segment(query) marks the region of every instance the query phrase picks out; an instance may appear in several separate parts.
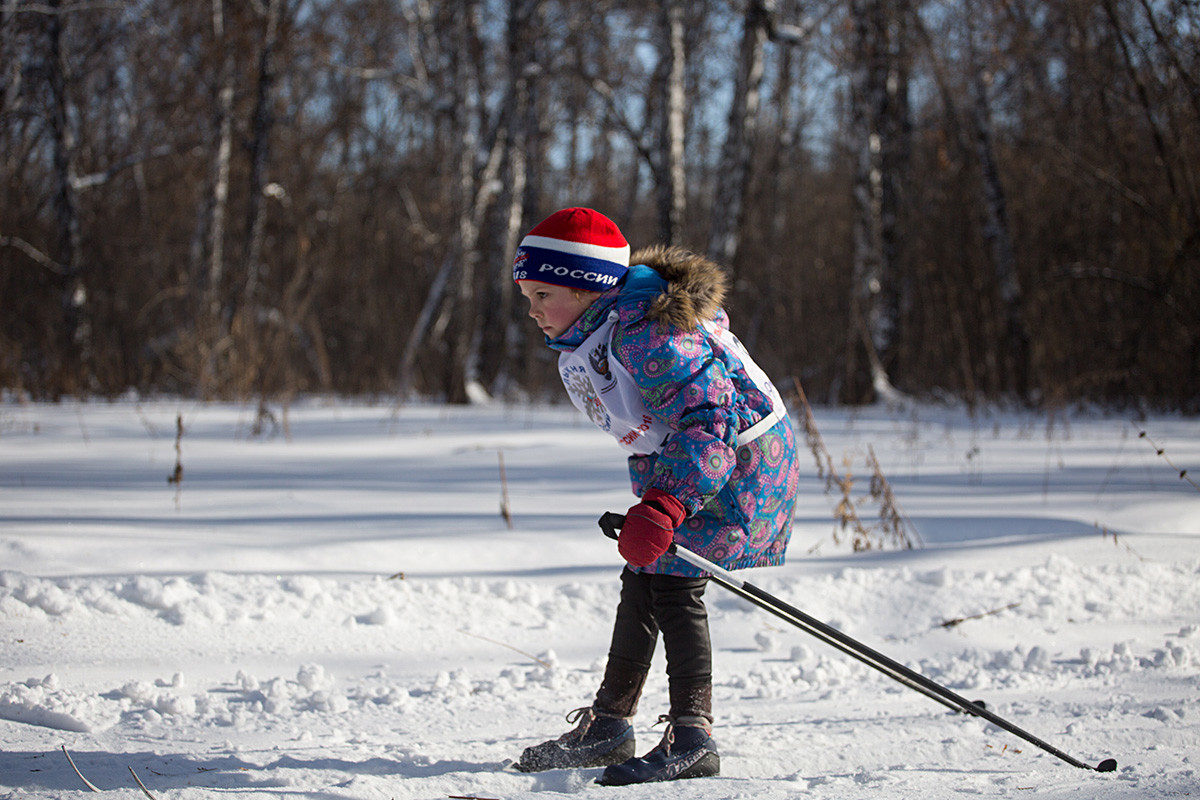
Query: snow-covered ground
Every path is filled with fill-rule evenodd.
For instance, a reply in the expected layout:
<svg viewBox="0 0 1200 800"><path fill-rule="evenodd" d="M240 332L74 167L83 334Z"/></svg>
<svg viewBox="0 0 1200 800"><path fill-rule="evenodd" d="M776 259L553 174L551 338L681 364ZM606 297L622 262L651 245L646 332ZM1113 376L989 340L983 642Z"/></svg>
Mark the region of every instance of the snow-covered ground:
<svg viewBox="0 0 1200 800"><path fill-rule="evenodd" d="M1115 774L1078 769L977 718L956 715L713 585L708 592L716 659L715 698L723 772L719 778L619 789L593 786L598 769L523 775L499 768L526 746L567 730L563 714L590 701L603 666L621 561L594 523L602 510L624 510L631 502L621 451L570 408L458 408L309 401L281 410L256 433L256 407L129 400L113 404L0 405L0 798L76 797L89 793L60 750L65 745L86 777L112 797L140 797L130 767L157 798L522 798L585 793L617 797L846 799L974 796L1102 799L1200 795L1200 493L1178 470L1200 477L1200 421L1175 417L968 415L927 406L903 411L817 409L817 422L839 469L858 476L853 496L866 497L870 446L924 547L854 554L832 539L834 504L808 454L788 565L745 573L749 580L1090 764L1113 756ZM638 718L639 750L658 741L655 719L666 707L666 681L655 672ZM501 455L513 527L502 517ZM867 499L858 514L870 523L879 506ZM178 456L183 480L170 483Z"/></svg>

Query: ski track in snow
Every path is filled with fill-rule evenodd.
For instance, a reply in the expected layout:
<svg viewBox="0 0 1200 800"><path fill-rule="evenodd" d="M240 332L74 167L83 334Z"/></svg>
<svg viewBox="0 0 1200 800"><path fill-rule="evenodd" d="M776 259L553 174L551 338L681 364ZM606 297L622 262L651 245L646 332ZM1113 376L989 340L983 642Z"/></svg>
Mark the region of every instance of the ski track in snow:
<svg viewBox="0 0 1200 800"><path fill-rule="evenodd" d="M747 579L1090 764L1116 757L1119 771L1104 775L1078 770L983 720L956 715L714 586L709 589L722 776L645 788L593 786L598 769L523 775L500 769L524 747L565 731L564 713L589 701L601 675L621 564L594 524L598 514L630 504L621 451L565 408L401 406L312 401L277 410L275 427L254 435L254 408L169 401L0 406L0 800L90 795L60 751L66 745L84 776L112 796L141 797L129 766L158 798L518 798L586 792L631 797L858 799L927 796L1097 798L1200 797L1200 496L1136 434L1145 428L1178 467L1200 472L1200 422L1164 415L1137 424L1095 413L1050 420L1009 413L974 418L941 408L817 410L828 451L866 477L862 457L870 445L926 547L853 554L833 542L832 498L815 472L805 476L788 565L747 573ZM642 750L662 735L651 723L666 706L666 680L655 668L636 720ZM171 485L177 414L183 418L182 483ZM503 451L513 529L501 518L498 450ZM864 500L858 514L867 521L877 508Z"/></svg>

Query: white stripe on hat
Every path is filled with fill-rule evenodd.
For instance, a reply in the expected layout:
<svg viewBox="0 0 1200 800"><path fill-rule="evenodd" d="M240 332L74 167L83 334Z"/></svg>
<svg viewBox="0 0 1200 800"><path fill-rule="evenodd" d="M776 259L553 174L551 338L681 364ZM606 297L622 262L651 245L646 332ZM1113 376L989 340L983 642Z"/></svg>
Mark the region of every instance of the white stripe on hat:
<svg viewBox="0 0 1200 800"><path fill-rule="evenodd" d="M624 266L629 266L630 246L612 247L582 242L577 242L529 234L521 242L521 247L533 247L558 251L618 263Z"/></svg>

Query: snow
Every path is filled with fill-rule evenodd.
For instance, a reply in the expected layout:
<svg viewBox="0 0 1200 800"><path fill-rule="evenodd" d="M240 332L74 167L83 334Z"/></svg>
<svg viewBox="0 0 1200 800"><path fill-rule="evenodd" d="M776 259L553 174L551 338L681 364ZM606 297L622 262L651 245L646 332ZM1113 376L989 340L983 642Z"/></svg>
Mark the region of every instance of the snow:
<svg viewBox="0 0 1200 800"><path fill-rule="evenodd" d="M130 767L157 798L530 798L586 793L616 797L845 799L974 796L1102 799L1200 795L1200 492L1179 470L1200 476L1200 421L1167 414L1140 420L1092 412L1044 418L1011 412L972 415L941 407L818 409L815 417L836 464L856 477L855 497L866 498L869 446L924 547L854 553L833 541L832 497L807 453L795 534L786 566L741 573L756 585L952 689L1089 765L1115 757L1115 774L1079 770L992 724L953 713L713 585L708 592L716 661L715 698L722 776L644 788L597 788L594 769L526 775L499 769L525 747L566 731L565 713L590 701L603 667L621 562L595 524L603 510L624 510L631 502L622 452L570 407L392 405L311 399L259 419L256 406L129 398L117 403L0 404L0 800L90 795L60 751L65 745L86 777L112 797L141 797ZM640 750L662 735L653 722L666 706L666 679L655 669L637 721ZM857 513L870 523L878 505L865 498Z"/></svg>

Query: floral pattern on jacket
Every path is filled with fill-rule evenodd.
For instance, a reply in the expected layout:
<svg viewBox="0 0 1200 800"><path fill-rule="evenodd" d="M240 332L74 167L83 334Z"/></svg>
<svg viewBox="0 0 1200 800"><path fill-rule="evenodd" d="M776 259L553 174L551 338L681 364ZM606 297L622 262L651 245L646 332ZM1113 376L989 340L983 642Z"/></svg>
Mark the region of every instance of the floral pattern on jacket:
<svg viewBox="0 0 1200 800"><path fill-rule="evenodd" d="M750 443L737 447L737 434L773 412L770 399L748 376L739 357L701 326L707 321L726 329L729 321L722 307L726 277L714 263L683 249L656 247L633 254L632 266L619 285L599 297L568 332L547 343L557 350L574 350L615 310L620 314L611 350L635 379L647 409L673 429L659 453L628 458L633 491L639 497L652 487L673 495L686 507L689 516L675 533L677 543L729 570L782 563L790 535L798 479L795 437L787 417ZM701 571L669 553L641 571L697 577Z"/></svg>

